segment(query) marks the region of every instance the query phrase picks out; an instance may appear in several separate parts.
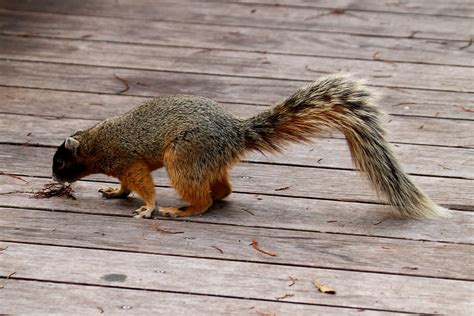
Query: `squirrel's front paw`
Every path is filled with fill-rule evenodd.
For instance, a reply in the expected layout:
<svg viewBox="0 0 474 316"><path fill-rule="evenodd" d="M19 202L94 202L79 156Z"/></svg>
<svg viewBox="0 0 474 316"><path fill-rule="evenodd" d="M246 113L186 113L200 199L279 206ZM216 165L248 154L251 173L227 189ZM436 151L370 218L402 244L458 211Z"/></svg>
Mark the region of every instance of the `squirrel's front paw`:
<svg viewBox="0 0 474 316"><path fill-rule="evenodd" d="M110 188L105 188L97 190L104 196L102 197L104 197L108 199L121 198L125 198L131 193L128 191L124 191L120 188L108 187Z"/></svg>
<svg viewBox="0 0 474 316"><path fill-rule="evenodd" d="M146 206L142 206L133 212L134 216L134 218L151 218L153 213L155 209L154 207L152 208L147 208Z"/></svg>

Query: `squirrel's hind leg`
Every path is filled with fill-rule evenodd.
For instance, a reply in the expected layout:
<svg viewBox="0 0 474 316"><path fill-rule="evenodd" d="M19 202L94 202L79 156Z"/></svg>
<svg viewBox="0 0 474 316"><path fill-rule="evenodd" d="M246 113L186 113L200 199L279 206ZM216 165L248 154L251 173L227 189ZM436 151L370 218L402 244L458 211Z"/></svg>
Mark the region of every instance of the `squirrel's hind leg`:
<svg viewBox="0 0 474 316"><path fill-rule="evenodd" d="M127 188L135 192L145 201L145 205L139 208L133 212L135 218L151 218L154 211L156 207L156 194L151 173L151 171L147 165L140 163L136 163L128 168L126 172L120 176L121 187Z"/></svg>
<svg viewBox="0 0 474 316"><path fill-rule="evenodd" d="M213 201L210 194L209 185L202 183L177 183L173 183L175 188L178 193L189 205L185 207L180 208L168 207L159 207L159 214L162 216L167 216L175 218L178 217L184 217L202 214L211 206Z"/></svg>
<svg viewBox="0 0 474 316"><path fill-rule="evenodd" d="M180 209L172 207L159 208L159 213L161 216L178 217L184 217L202 214L212 205L213 201L211 196L210 179L214 178L211 174L207 174L198 169L192 164L190 164L188 159L182 155L177 155L175 151L170 150L165 156L165 165L172 185L185 202L189 205Z"/></svg>
<svg viewBox="0 0 474 316"><path fill-rule="evenodd" d="M229 180L228 171L227 169L223 169L223 170L217 178L216 180L212 181L210 186L211 196L214 201L222 200L223 199L229 195L230 195L232 191L232 187Z"/></svg>

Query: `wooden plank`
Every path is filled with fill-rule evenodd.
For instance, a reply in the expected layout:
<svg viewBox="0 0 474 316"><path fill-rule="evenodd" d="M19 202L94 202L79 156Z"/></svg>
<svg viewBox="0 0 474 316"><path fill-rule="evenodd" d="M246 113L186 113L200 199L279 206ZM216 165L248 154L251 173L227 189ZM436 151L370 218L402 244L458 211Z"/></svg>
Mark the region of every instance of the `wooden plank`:
<svg viewBox="0 0 474 316"><path fill-rule="evenodd" d="M333 170L291 166L279 166L248 163L241 163L232 169L231 175L234 191L252 194L261 194L334 200L351 202L353 201L373 203L380 203L374 192L368 188L366 181L358 172L345 170ZM462 179L419 176L411 176L412 180L416 183L436 202L449 207L462 210L473 210L474 198L471 193L474 188L474 181ZM1 148L5 163L5 172L9 173L45 177L51 177L51 159L56 149L50 148L25 147L26 155L17 148L7 154L3 151L5 148L2 144ZM163 186L169 186L169 181L164 168L154 172L155 185ZM111 178L100 175L90 177L90 179L106 181ZM381 205L373 205L374 209L380 209Z"/></svg>
<svg viewBox="0 0 474 316"><path fill-rule="evenodd" d="M294 81L284 80L264 79L180 73L109 68L16 61L0 60L0 69L4 75L0 79L0 85L84 92L115 94L124 89L124 83L115 76L128 80L129 89L122 94L148 97L169 94L190 94L206 96L221 102L231 102L251 104L272 104L281 100L294 93L304 83ZM453 112L463 112L462 116L472 118L473 114L469 112L468 100L471 95L443 93L436 92L430 95L428 91L410 90L402 90L408 93L402 98L398 98L398 103L393 103L399 95L392 93L377 103L382 104L382 109L390 112L395 108L395 112L403 111L407 114L411 114L411 107L425 108L423 113L436 118L441 113L436 110L442 106L448 106L444 113L449 116ZM435 97L444 94L443 100L436 100ZM429 104L424 104L427 93ZM455 103L447 98L454 97ZM467 102L460 104L455 101ZM456 124L470 124L457 122Z"/></svg>
<svg viewBox="0 0 474 316"><path fill-rule="evenodd" d="M130 96L108 94L73 92L54 90L43 90L24 88L0 86L0 112L7 113L26 114L65 117L72 117L86 119L104 119L124 112L149 98L148 97ZM388 113L397 115L420 116L443 118L473 119L473 114L464 109L468 109L470 94L423 91L423 93L408 92L405 90L379 88L382 95L378 104L382 110ZM262 110L261 106L257 108L250 105L221 102L228 109L236 115L243 117L249 116ZM256 96L254 101L259 102L265 101L263 97ZM210 88L205 94L214 94ZM409 100L405 94L412 94ZM89 110L84 112L84 106ZM274 99L270 95L268 99ZM232 95L226 98L231 99ZM164 90L163 94L168 93ZM278 93L276 89L274 93Z"/></svg>
<svg viewBox="0 0 474 316"><path fill-rule="evenodd" d="M8 248L2 252L2 260L0 264L0 274L4 277L15 271L11 279L24 278L39 280L77 283L93 285L110 285L121 287L195 294L226 296L237 298L263 299L273 301L286 294L295 294L284 301L300 303L332 305L344 307L365 308L423 313L465 314L473 309L472 295L474 290L474 283L463 281L356 272L250 263L121 252L9 243L4 243ZM312 283L316 278L325 284L332 286L337 290L337 295L329 295L318 292ZM298 281L290 289L288 276L296 277ZM120 274L122 282L107 278L112 274ZM242 245L243 251L254 251L247 245ZM456 289L449 292L445 289Z"/></svg>
<svg viewBox="0 0 474 316"><path fill-rule="evenodd" d="M468 179L474 179L474 153L472 148L441 147L398 143L392 146L397 156L408 173L419 175L428 175L454 177ZM67 136L78 130L84 129L95 125L96 120L59 119L31 116L8 115L0 114L0 125L6 127L0 130L0 142L19 145L28 144L37 144L49 146L59 146ZM314 138L314 142L310 144L295 144L287 146L286 150L280 154L274 155L255 152L249 153L245 160L252 162L261 162L273 164L302 165L315 167L353 170L354 169L347 143L345 139L335 138ZM430 142L434 138L436 131L436 126L430 129L434 131L425 138L421 138L425 133L420 133L417 127L415 132L420 134L418 139L408 132L415 128L409 130L404 133L409 137L406 141L417 140ZM402 124L402 129L406 128L406 124ZM13 152L15 147L10 147ZM236 111L230 109L231 113Z"/></svg>
<svg viewBox="0 0 474 316"><path fill-rule="evenodd" d="M24 122L29 122L29 131L25 132L20 125L13 125L9 131L3 130L0 142L20 143L24 142L48 144L56 146L74 129L85 128L93 125L95 119L102 119L122 113L147 99L139 97L66 92L4 87L0 87L0 111L5 111L11 113L31 115L42 115L54 117L75 117L83 119L92 119L83 125L78 121L68 120L66 125L58 121L53 125L40 123L45 120L30 118ZM472 149L462 148L426 146L398 143L392 147L407 172L420 175L432 175L463 178L474 178L474 161L472 157ZM250 153L246 160L270 163L346 169L352 169L353 166L345 139L331 138L315 138L315 142L311 144L290 144L283 153L278 155L263 155L259 153ZM224 108L232 113L242 116L250 116L263 108L240 104L223 104ZM40 131L45 127L49 132L54 125L60 129L46 135ZM10 124L8 119L2 126ZM421 133L417 127L416 134Z"/></svg>
<svg viewBox="0 0 474 316"><path fill-rule="evenodd" d="M473 92L472 82L474 78L474 68L452 66L403 63L390 63L379 61L352 60L304 56L293 56L256 52L240 52L224 50L206 50L195 48L182 48L162 46L135 46L117 43L38 38L28 38L4 36L0 38L3 44L0 48L0 58L19 60L102 66L120 68L137 68L149 70L211 74L257 78L284 79L299 81L310 81L323 74L332 73L341 71L353 73L357 77L368 78L371 85L401 88L451 91L460 92Z"/></svg>
<svg viewBox="0 0 474 316"><path fill-rule="evenodd" d="M474 147L474 138L471 131L474 129L474 121L427 118L400 116L394 116L385 124L388 132L387 138L390 142L426 145L435 145L451 147L461 147L470 148ZM0 114L0 119L1 125L6 127L0 130L0 141L16 143L22 144L26 142L34 144L35 143L46 145L57 145L63 141L65 137L79 129L86 129L95 125L99 120L87 120L71 118L47 117L42 117L26 115L8 114ZM239 114L246 114L243 116L250 116L255 114L262 110L262 108L250 108L251 111L244 111L250 107L242 107ZM344 138L336 130L320 135L327 136L331 135L337 138ZM84 107L81 111L91 111ZM237 112L238 108L234 107L233 113ZM53 126L50 122L55 122Z"/></svg>
<svg viewBox="0 0 474 316"><path fill-rule="evenodd" d="M144 29L142 19L127 19L50 14L46 13L0 10L1 33L22 36L38 36L101 41L122 42L132 44L161 45L210 49L231 49L241 51L256 51L274 53L371 60L378 59L394 62L398 61L467 66L473 66L472 49L469 38L459 41L451 41L424 39L372 37L333 33L323 33L300 31L264 29L241 26L223 26L155 21L148 20ZM458 34L465 34L464 30Z"/></svg>
<svg viewBox="0 0 474 316"><path fill-rule="evenodd" d="M255 315L259 312L277 315L287 315L291 314L304 315L360 315L361 311L354 309L301 304L297 305L280 302L275 302L186 294L170 293L159 291L147 291L99 286L88 286L47 282L14 280L9 279L0 293L3 301L2 308L2 313L16 315L21 314L68 315L83 315L118 314L125 313L129 315L174 315L178 316L195 315ZM363 310L364 315L392 315L392 312L373 311Z"/></svg>
<svg viewBox="0 0 474 316"><path fill-rule="evenodd" d="M424 276L474 281L474 266L470 264L470 255L474 249L474 245L463 245L344 235L316 233L245 227L207 224L166 221L137 220L131 217L125 218L31 210L0 208L0 213L5 215L0 224L2 231L2 241L42 244L86 248L91 248L203 258L209 258L261 263L281 264L295 266L408 275ZM276 257L261 254L250 247L250 251L241 248L249 245L254 239L274 253ZM180 234L161 234L157 232L157 227L166 231L183 232ZM464 236L465 241L470 236Z"/></svg>
<svg viewBox="0 0 474 316"><path fill-rule="evenodd" d="M307 7L311 7L323 9L339 9L359 11L390 12L397 13L420 14L424 14L440 16L447 16L474 17L474 5L472 1L466 0L447 1L441 0L429 1L429 5L425 0L395 1L391 0L360 0L356 1L348 0L320 0L316 1L308 0L224 0L226 2L245 3L252 5L256 3L270 5L282 5ZM200 0L207 2L222 2L223 0L214 1L215 0Z"/></svg>
<svg viewBox="0 0 474 316"><path fill-rule="evenodd" d="M89 119L104 119L124 112L136 105L148 99L147 97L115 95L111 94L86 93L76 92L43 90L24 88L0 86L0 110L4 113L28 114ZM388 113L399 115L420 116L446 118L473 119L473 114L467 110L463 110L462 105L467 109L471 98L471 94L427 91L417 92L400 89L387 89L379 87L377 89L382 95L378 104L382 110ZM252 115L263 109L241 104L222 102L227 109L236 115L244 117ZM257 102L263 102L265 97L261 96ZM413 94L408 101L407 94ZM213 93L211 88L207 94ZM267 98L272 99L273 95ZM286 97L282 93L282 98ZM87 107L87 111L82 110Z"/></svg>
<svg viewBox="0 0 474 316"><path fill-rule="evenodd" d="M396 220L390 217L390 210L388 206L321 200L316 200L281 196L234 193L224 202L215 204L205 215L198 217L189 217L186 221L249 227L274 228L293 230L298 230L336 234L364 236L433 241L449 243L463 243L474 244L474 212L453 212L452 218L435 221ZM21 176L26 182L7 176L0 176L0 205L15 208L35 208L43 210L53 210L59 212L70 212L90 214L112 215L131 218L131 211L144 203L133 195L127 200L106 200L101 198L97 188L111 186L110 182L102 182L80 181L74 184L76 200L57 198L32 200L28 193L13 193L17 191L36 191L51 180ZM181 205L181 201L173 189L161 187L157 189L160 205ZM167 225L174 225L172 220L160 219ZM179 232L181 224L176 224L175 230Z"/></svg>
<svg viewBox="0 0 474 316"><path fill-rule="evenodd" d="M17 1L13 2L3 0L2 6L7 9L82 15L115 17L126 18L186 22L235 26L250 26L260 28L284 29L365 35L399 37L408 37L455 40L470 40L471 33L466 34L466 30L472 30L473 24L470 18L445 16L441 18L427 15L403 15L386 12L354 11L339 11L335 13L329 9L323 9L307 7L271 6L255 4L249 5L237 3L217 3L199 2L188 5L174 1L163 1L158 5L151 4L147 1L122 1L118 3L113 0L93 1L83 1L79 7L73 0L49 1Z"/></svg>

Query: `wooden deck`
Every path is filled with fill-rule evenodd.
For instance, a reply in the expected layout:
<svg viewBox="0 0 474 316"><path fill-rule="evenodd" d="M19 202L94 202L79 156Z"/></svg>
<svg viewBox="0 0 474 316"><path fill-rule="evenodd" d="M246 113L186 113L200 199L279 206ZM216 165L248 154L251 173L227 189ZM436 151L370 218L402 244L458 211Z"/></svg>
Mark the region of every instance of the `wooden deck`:
<svg viewBox="0 0 474 316"><path fill-rule="evenodd" d="M472 1L284 0L186 1L116 0L54 1L0 0L0 243L0 314L63 314L268 315L425 314L474 315L474 70L473 55L474 5ZM289 146L285 154L276 156L251 155L232 171L234 192L226 202L219 203L203 216L181 220L135 220L130 212L142 203L136 196L120 202L101 199L96 190L117 180L97 175L74 184L77 201L64 198L33 199L30 192L50 181L52 154L65 137L102 119L121 113L152 96L181 93L201 95L219 100L228 111L248 117L292 93L297 87L326 73L348 71L364 78L381 93L380 106L388 115L388 136L401 162L414 179L435 201L454 210L452 219L433 221L395 221L353 167L344 138L338 133L324 135L313 144ZM181 205L162 169L154 174L160 205ZM336 289L335 295L321 293L314 287L315 280ZM262 254L250 245L254 239L262 249L277 256Z"/></svg>

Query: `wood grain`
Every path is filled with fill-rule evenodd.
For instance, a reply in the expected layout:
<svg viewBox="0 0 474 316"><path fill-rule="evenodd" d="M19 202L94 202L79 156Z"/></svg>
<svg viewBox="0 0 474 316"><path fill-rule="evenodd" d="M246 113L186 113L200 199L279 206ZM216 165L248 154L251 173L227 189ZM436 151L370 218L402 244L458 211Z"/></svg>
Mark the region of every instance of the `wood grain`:
<svg viewBox="0 0 474 316"><path fill-rule="evenodd" d="M474 287L472 282L404 276L296 267L216 260L110 251L10 243L4 243L8 248L2 252L2 260L0 264L0 275L7 277L12 271L16 272L12 279L18 278L97 285L111 285L119 287L197 294L213 295L272 300L290 291L296 295L286 298L286 302L333 305L360 308L369 307L377 309L429 313L463 314L472 309L474 305L470 299ZM314 288L313 282L315 278L337 289L337 295L325 295ZM113 273L127 276L123 282L108 281L106 276ZM288 287L288 275L299 279L293 287ZM242 245L242 251L255 251L247 245ZM453 287L457 291L445 291ZM38 270L38 266L45 267Z"/></svg>
<svg viewBox="0 0 474 316"><path fill-rule="evenodd" d="M194 2L190 5L173 1L160 1L159 3L146 1L122 1L118 3L112 0L94 1L82 1L80 6L74 0L48 1L36 1L32 3L27 1L15 1L14 3L3 0L2 7L9 9L82 15L126 18L186 22L235 26L249 26L257 28L284 29L379 36L428 38L433 39L468 40L472 34L472 20L464 17L444 16L442 20L434 16L424 15L401 15L388 12L352 11L335 11L310 7L300 8L296 6L269 6L256 4L248 5L237 3L227 3L218 5L206 2ZM182 10L185 5L187 10Z"/></svg>
<svg viewBox="0 0 474 316"><path fill-rule="evenodd" d="M239 3L247 3L251 6L256 3L261 4L281 6L286 5L291 6L312 7L324 9L337 9L352 10L356 11L360 10L364 11L387 12L410 14L425 14L439 16L452 15L450 16L474 17L474 6L472 2L467 0L447 1L440 0L430 1L428 6L425 0L400 1L384 0L360 0L356 1L348 0L320 0L316 1L308 0L217 0L200 0L207 2L220 2L225 1Z"/></svg>
<svg viewBox="0 0 474 316"><path fill-rule="evenodd" d="M168 1L162 0L10 1L0 0L0 191L0 314L55 313L91 314L268 315L324 315L412 313L459 315L471 315L473 308L474 281L470 257L474 243L474 150L472 102L473 55L473 6L466 1L381 1L233 0ZM397 155L418 184L440 204L455 208L452 218L434 221L397 220L390 215L390 206L382 205L351 165L345 141L338 132L321 135L316 144L289 146L284 155L267 157L253 153L232 171L234 193L201 216L182 219L135 220L130 213L144 203L134 194L124 200L104 200L97 188L118 185L116 180L98 174L73 184L77 200L63 198L31 199L32 193L50 181L52 153L65 136L77 129L86 128L107 117L120 114L151 96L181 93L203 95L220 101L226 110L243 117L251 116L294 92L296 88L322 74L341 70L350 71L364 78L381 94L380 108L389 114L388 133ZM159 206L183 206L182 202L170 185L164 169L154 173ZM336 296L320 293L313 285L314 279L337 290ZM262 249L276 254L275 258L256 251L250 244L254 239ZM124 92L124 81L131 88Z"/></svg>
<svg viewBox="0 0 474 316"><path fill-rule="evenodd" d="M30 114L63 117L93 119L102 119L119 114L148 99L148 97L116 95L87 92L73 92L53 90L48 90L0 86L0 110L5 113ZM474 115L468 110L471 99L471 94L428 91L417 92L401 89L395 89L376 87L377 91L381 94L378 106L385 112L396 115L420 116L440 118L473 119ZM239 104L221 101L228 110L241 117L249 116L262 110L264 108L255 108L250 104ZM255 98L258 104L265 104L265 96L261 95L259 99ZM206 94L214 94L211 86ZM274 99L273 95L269 95L267 99ZM84 107L90 110L84 112ZM288 95L281 94L283 98ZM412 96L408 99L407 94ZM275 90L274 94L279 92Z"/></svg>
<svg viewBox="0 0 474 316"><path fill-rule="evenodd" d="M473 249L474 245L464 245L414 241L358 236L304 232L235 226L218 225L172 221L137 220L129 216L128 218L105 216L19 209L0 208L0 213L5 216L0 222L2 233L1 241L6 241L86 248L110 249L122 251L202 258L224 259L228 260L343 270L424 276L474 281L474 268L469 262L468 253ZM258 244L274 253L274 258L256 251L251 247L246 248L253 240L258 240ZM160 233L158 229L181 233L175 234ZM90 204L89 209L99 206ZM216 215L224 217L226 212ZM31 206L36 204L30 199ZM242 217L247 216L240 211ZM57 205L61 204L58 198Z"/></svg>
<svg viewBox="0 0 474 316"><path fill-rule="evenodd" d="M103 119L123 113L131 108L147 99L143 97L81 93L5 87L0 87L0 109L5 112L25 115L78 118L85 119ZM394 151L408 172L421 175L433 175L466 178L472 177L474 166L474 161L471 157L473 149L424 146L398 143L393 146ZM282 155L264 155L257 153L252 153L248 156L247 160L271 163L349 169L353 167L345 140L334 138L320 138L312 144L290 145ZM34 136L39 133L34 132L25 138L24 130L20 130L8 140L8 132L3 131L4 135L0 140L20 143L16 138L22 135L21 141L49 143L58 145L69 131L70 127L55 121L54 125L64 126L64 130L58 130L45 138ZM225 109L239 116L249 116L263 109L262 107L255 107L251 105L223 103ZM31 128L36 128L38 124L31 124ZM422 131L416 129L417 134Z"/></svg>
<svg viewBox="0 0 474 316"><path fill-rule="evenodd" d="M451 147L458 147L473 148L474 138L471 131L474 127L474 121L427 118L400 116L392 116L385 125L388 131L387 138L390 142L405 144L436 145ZM10 114L0 114L0 122L5 128L0 130L0 141L20 143L38 143L46 145L58 145L66 136L79 129L86 129L95 125L99 120L90 120L60 117L50 117ZM238 104L224 107L240 116L251 117L264 109L262 108L242 107ZM343 138L336 130L329 133L320 134L321 136ZM79 111L89 111L88 107L83 107Z"/></svg>
<svg viewBox="0 0 474 316"><path fill-rule="evenodd" d="M213 315L213 314L238 316L243 315L255 315L259 312L273 313L277 315L283 315L294 314L311 316L320 314L329 315L361 315L356 309L311 305L299 305L282 302L275 302L186 294L171 293L160 291L141 291L141 290L99 286L89 286L36 281L26 281L9 279L2 291L2 297L4 301L2 312L6 314L51 314L98 315L104 314L123 315L144 315L148 314L186 316L192 311L193 315ZM364 310L364 315L392 315L392 312L372 311Z"/></svg>
<svg viewBox="0 0 474 316"><path fill-rule="evenodd" d="M0 85L14 87L19 86L23 87L83 92L116 94L124 89L123 83L114 77L126 78L130 89L122 94L149 97L170 94L191 94L205 96L221 102L228 102L266 105L277 102L293 94L304 83L286 80L248 78L182 73L178 73L124 69L103 68L73 65L66 65L20 61L13 61L1 60L0 69L5 76L0 77ZM412 107L425 107L425 113L432 117L438 117L440 113L424 104L426 91L410 90L404 99L398 99L399 103L393 104L392 96L379 102L385 110L390 112L392 108L396 108L396 112L404 111L409 115ZM438 104L438 107L447 106L446 113L456 113L463 112L462 116L472 118L468 104L454 102L450 100L443 101L434 99L437 95L427 95L434 98L427 102ZM459 101L469 100L470 94L460 96ZM456 98L457 94L450 94L444 93L444 99L452 97ZM470 122L456 122L456 125L462 126ZM450 121L435 120L443 124ZM2 105L1 111L6 112ZM418 104L412 105L412 100ZM443 131L450 130L443 127Z"/></svg>
<svg viewBox="0 0 474 316"><path fill-rule="evenodd" d="M145 29L142 19L126 19L52 14L39 12L25 12L5 10L0 9L1 34L8 34L20 36L38 36L86 40L120 42L135 45L162 45L208 49L231 49L241 51L254 51L274 53L346 58L353 60L363 59L368 60L380 59L395 62L409 62L466 66L472 66L472 52L474 48L470 43L470 38L462 31L459 36L463 37L462 41L386 37L284 30L278 30L263 28L256 29L251 27L197 24L147 20Z"/></svg>
<svg viewBox="0 0 474 316"><path fill-rule="evenodd" d="M230 225L234 226L280 229L295 231L321 232L325 233L410 240L473 244L474 212L454 212L451 219L428 221L400 220L391 218L389 207L371 204L307 199L302 198L239 193L234 192L225 202L216 204L204 216L188 218L184 221ZM79 181L73 185L77 200L58 198L32 200L29 193L15 193L15 191L37 191L51 179L22 176L26 183L18 179L7 176L0 176L0 205L13 208L23 208L87 214L96 214L125 217L131 219L131 211L142 205L142 201L135 196L125 200L104 200L97 191L100 187L107 187L117 184L108 182ZM157 188L160 205L182 205L181 201L173 189L162 187ZM168 219L161 219L167 225L175 225ZM179 223L172 227L178 231ZM29 216L24 222L31 221Z"/></svg>
<svg viewBox="0 0 474 316"><path fill-rule="evenodd" d="M374 192L367 186L366 182L357 171L345 170L333 170L280 165L276 166L248 163L241 163L232 169L231 175L234 191L255 194L281 195L291 197L300 197L333 200L351 202L357 202L380 203ZM462 179L419 176L411 176L412 180L422 188L436 202L448 207L463 210L473 210L474 198L470 193L474 188L474 181ZM0 149L5 162L5 172L22 175L26 174L34 176L51 177L51 164L54 148L24 147L27 154L21 154L20 148L8 148L2 145ZM160 169L154 172L155 185L163 186L169 186L169 181L164 169ZM107 180L106 176L99 175L89 178L96 180Z"/></svg>
<svg viewBox="0 0 474 316"><path fill-rule="evenodd" d="M324 74L342 71L352 73L358 77L367 78L371 85L402 88L468 92L473 92L472 81L474 77L474 68L451 66L404 63L388 63L384 61L360 61L319 57L285 55L257 52L240 52L225 50L211 50L195 48L182 48L163 46L133 46L125 44L102 42L36 38L10 37L2 36L0 40L5 44L0 47L0 58L19 60L45 61L49 62L123 68L124 64L128 68L152 70L248 77L257 78L285 79L299 81L310 81Z"/></svg>

